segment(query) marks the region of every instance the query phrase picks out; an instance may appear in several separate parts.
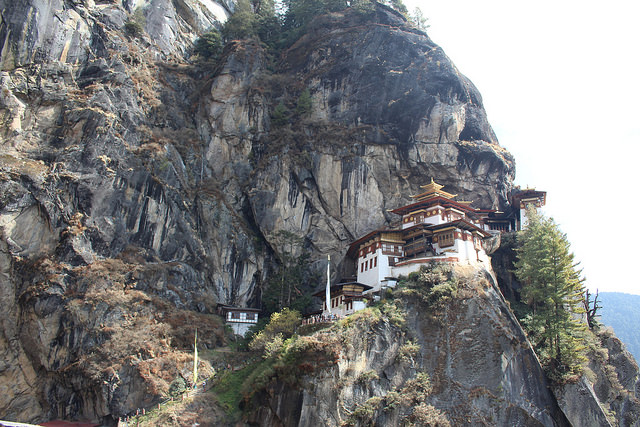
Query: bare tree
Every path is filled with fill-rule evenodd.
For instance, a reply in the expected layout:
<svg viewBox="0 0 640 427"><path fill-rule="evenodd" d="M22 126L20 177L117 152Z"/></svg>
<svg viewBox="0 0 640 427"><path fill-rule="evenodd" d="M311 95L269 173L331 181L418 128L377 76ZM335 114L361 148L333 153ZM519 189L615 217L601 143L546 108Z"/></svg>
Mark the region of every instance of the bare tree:
<svg viewBox="0 0 640 427"><path fill-rule="evenodd" d="M598 303L598 298L599 294L597 289L595 296L592 301L591 299L592 295L587 288L585 289L583 303L586 315L589 328L593 328L595 324L595 318L600 315L597 315L597 309L603 308Z"/></svg>

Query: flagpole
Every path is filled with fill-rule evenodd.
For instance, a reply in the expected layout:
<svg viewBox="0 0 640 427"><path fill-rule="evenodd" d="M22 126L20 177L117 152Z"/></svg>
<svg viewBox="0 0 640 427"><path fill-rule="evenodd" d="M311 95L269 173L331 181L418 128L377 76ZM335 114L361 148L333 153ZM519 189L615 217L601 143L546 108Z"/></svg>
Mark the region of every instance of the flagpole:
<svg viewBox="0 0 640 427"><path fill-rule="evenodd" d="M196 388L197 380L198 357L197 346L197 328L195 329L194 346L194 357L193 376L194 388Z"/></svg>
<svg viewBox="0 0 640 427"><path fill-rule="evenodd" d="M330 255L328 255L327 272L327 280L325 296L326 298L326 312L331 315L330 294Z"/></svg>

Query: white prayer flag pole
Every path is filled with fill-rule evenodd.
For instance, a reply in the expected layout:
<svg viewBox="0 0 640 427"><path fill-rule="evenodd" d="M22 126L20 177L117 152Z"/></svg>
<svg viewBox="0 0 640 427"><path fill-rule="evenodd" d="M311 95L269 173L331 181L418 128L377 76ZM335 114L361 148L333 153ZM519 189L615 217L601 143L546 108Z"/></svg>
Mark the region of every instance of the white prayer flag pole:
<svg viewBox="0 0 640 427"><path fill-rule="evenodd" d="M194 346L194 359L193 374L193 378L194 388L196 387L197 381L198 360L197 341L197 328L195 329Z"/></svg>
<svg viewBox="0 0 640 427"><path fill-rule="evenodd" d="M326 295L326 312L330 314L331 313L330 296L330 255L328 255L327 274Z"/></svg>

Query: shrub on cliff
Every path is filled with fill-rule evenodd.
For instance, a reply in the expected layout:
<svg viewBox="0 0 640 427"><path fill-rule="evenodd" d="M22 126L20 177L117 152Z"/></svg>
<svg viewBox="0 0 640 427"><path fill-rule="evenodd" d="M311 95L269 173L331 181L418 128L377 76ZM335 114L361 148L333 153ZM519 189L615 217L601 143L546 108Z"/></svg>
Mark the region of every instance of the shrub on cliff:
<svg viewBox="0 0 640 427"><path fill-rule="evenodd" d="M124 29L127 35L131 37L141 37L144 33L144 28L146 23L146 19L143 12L142 8L137 8L128 20L124 23Z"/></svg>
<svg viewBox="0 0 640 427"><path fill-rule="evenodd" d="M254 351L265 351L265 357L270 357L279 351L279 347L282 347L284 340L292 336L295 332L296 328L300 325L301 317L299 312L285 308L283 310L272 314L269 322L264 329L256 334L249 345L250 349ZM278 349L273 346L279 343Z"/></svg>
<svg viewBox="0 0 640 427"><path fill-rule="evenodd" d="M280 101L274 109L271 115L271 121L274 126L279 127L286 125L289 121L289 115L290 115L289 111L282 101L281 103Z"/></svg>
<svg viewBox="0 0 640 427"><path fill-rule="evenodd" d="M222 35L225 41L249 38L256 34L257 17L253 11L251 5L248 0L239 0L236 5L235 12L228 19L222 28Z"/></svg>
<svg viewBox="0 0 640 427"><path fill-rule="evenodd" d="M217 59L222 51L223 46L222 42L222 38L220 34L217 30L213 30L204 34L196 40L195 47L195 52L202 60L213 60Z"/></svg>
<svg viewBox="0 0 640 427"><path fill-rule="evenodd" d="M180 395L186 391L187 387L187 386L186 382L182 376L178 376L176 379L171 382L168 392L170 396L175 397L179 396Z"/></svg>
<svg viewBox="0 0 640 427"><path fill-rule="evenodd" d="M407 278L400 280L397 288L395 294L406 298L414 298L424 304L434 312L444 308L457 294L458 282L450 265L443 263L422 266L418 272L411 273Z"/></svg>

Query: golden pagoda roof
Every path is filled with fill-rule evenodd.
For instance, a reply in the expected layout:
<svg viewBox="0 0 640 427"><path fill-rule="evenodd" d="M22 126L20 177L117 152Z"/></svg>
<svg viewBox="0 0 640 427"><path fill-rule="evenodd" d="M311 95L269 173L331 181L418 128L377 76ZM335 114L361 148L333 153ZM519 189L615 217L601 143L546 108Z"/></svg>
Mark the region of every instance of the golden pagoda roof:
<svg viewBox="0 0 640 427"><path fill-rule="evenodd" d="M411 198L419 200L423 200L432 197L439 196L448 199L452 199L457 196L457 195L446 192L441 190L444 186L437 183L431 177L431 183L419 187L425 191L417 195L410 196Z"/></svg>

